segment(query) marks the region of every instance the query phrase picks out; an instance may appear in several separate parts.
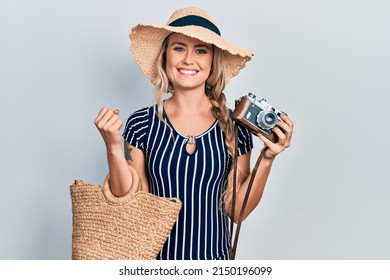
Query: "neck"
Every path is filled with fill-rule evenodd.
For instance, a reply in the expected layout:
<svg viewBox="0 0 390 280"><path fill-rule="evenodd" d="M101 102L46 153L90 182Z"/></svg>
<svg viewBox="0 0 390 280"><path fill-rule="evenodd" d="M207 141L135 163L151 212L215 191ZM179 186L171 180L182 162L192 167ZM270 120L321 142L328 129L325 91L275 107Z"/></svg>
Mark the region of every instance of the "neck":
<svg viewBox="0 0 390 280"><path fill-rule="evenodd" d="M181 111L187 114L199 113L201 111L209 111L211 107L211 104L209 99L206 95L204 91L176 91L172 96L169 101L169 105L173 107L175 111Z"/></svg>

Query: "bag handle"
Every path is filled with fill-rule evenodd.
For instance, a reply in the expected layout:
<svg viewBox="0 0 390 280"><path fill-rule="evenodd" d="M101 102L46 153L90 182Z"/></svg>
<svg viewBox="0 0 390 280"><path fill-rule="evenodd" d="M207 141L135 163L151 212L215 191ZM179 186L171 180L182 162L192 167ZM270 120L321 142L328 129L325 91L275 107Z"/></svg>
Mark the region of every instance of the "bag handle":
<svg viewBox="0 0 390 280"><path fill-rule="evenodd" d="M234 242L231 246L230 251L230 259L234 261L235 257L237 248L238 240L242 222L244 217L245 210L249 197L249 196L254 180L256 174L261 161L264 155L264 153L267 148L264 148L261 152L252 171L251 177L249 182L240 212L239 218L237 224L236 231L234 235ZM233 224L234 222L234 218L236 199L236 194L237 184L236 180L237 176L237 162L238 154L237 150L238 134L238 126L234 123L235 137L235 149L234 153L233 178L233 187L231 220L230 231L231 229L231 240L232 242L234 226Z"/></svg>
<svg viewBox="0 0 390 280"><path fill-rule="evenodd" d="M107 202L110 204L120 205L126 202L134 196L137 192L141 191L142 187L142 182L138 173L133 167L129 165L129 169L132 175L132 185L130 188L129 192L125 194L126 195L120 197L116 197L112 192L110 186L109 180L110 178L110 174L108 174L105 178L102 189L103 194Z"/></svg>

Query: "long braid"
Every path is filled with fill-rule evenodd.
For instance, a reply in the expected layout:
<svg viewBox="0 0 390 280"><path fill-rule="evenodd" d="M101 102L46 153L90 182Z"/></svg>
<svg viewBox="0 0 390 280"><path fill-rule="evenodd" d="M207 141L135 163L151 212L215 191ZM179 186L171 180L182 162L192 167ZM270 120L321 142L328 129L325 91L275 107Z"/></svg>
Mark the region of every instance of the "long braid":
<svg viewBox="0 0 390 280"><path fill-rule="evenodd" d="M220 96L215 96L215 100L213 97L210 97L210 101L213 107L212 106L212 111L215 117L218 119L220 127L225 134L225 141L230 155L233 156L234 146L234 136L233 125L232 121L230 117L230 113L226 105L226 98L225 94L222 92L218 95Z"/></svg>
<svg viewBox="0 0 390 280"><path fill-rule="evenodd" d="M222 52L219 48L214 48L213 70L208 79L205 91L212 105L212 111L214 115L219 121L219 125L225 136L225 143L227 147L230 157L233 158L235 149L235 142L233 124L231 119L229 110L226 104L226 97L223 91L225 84L225 79L223 70L224 68L222 56ZM225 203L226 205L230 205L232 197L233 185L233 165L232 163L228 175L226 187L223 193L222 200L221 202Z"/></svg>
<svg viewBox="0 0 390 280"><path fill-rule="evenodd" d="M225 136L225 143L227 147L230 157L233 158L235 146L235 142L234 135L233 125L232 121L230 117L230 113L226 105L226 95L222 92L219 94L212 95L209 97L212 105L212 109L213 113L218 120L219 121L219 125ZM233 169L231 163L231 167L228 176L227 180L227 184L223 194L222 200L225 204L229 205L231 201L232 196L233 176Z"/></svg>

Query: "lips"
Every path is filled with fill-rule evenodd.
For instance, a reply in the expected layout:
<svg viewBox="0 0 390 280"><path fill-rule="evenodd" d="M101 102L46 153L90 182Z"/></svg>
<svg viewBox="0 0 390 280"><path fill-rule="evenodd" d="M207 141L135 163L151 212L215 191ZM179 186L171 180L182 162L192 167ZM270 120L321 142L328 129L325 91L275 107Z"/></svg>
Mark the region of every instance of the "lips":
<svg viewBox="0 0 390 280"><path fill-rule="evenodd" d="M187 75L194 75L199 72L197 70L189 69L184 69L181 68L177 70L182 74Z"/></svg>

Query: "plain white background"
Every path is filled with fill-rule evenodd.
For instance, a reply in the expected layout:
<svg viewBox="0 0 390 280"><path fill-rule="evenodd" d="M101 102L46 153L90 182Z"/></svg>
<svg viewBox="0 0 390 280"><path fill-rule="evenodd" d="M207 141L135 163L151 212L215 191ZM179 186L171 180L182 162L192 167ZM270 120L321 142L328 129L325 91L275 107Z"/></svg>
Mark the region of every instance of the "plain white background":
<svg viewBox="0 0 390 280"><path fill-rule="evenodd" d="M72 218L69 186L77 177L91 183L101 183L107 172L104 144L92 121L102 106L120 109L123 122L134 110L154 104L152 88L135 63L129 48L128 32L138 22L163 24L175 9L188 6L198 6L209 12L216 20L224 37L252 51L256 55L239 76L233 79L226 89L230 108L234 106L234 99L251 92L288 113L296 125L292 147L276 159L261 204L243 224L237 255L238 259L390 259L390 175L389 130L390 52L390 3L385 0L317 0L184 1L74 0L63 1L35 0L0 0L0 126L1 130L0 159L0 259L71 259ZM253 161L262 146L257 139Z"/></svg>

